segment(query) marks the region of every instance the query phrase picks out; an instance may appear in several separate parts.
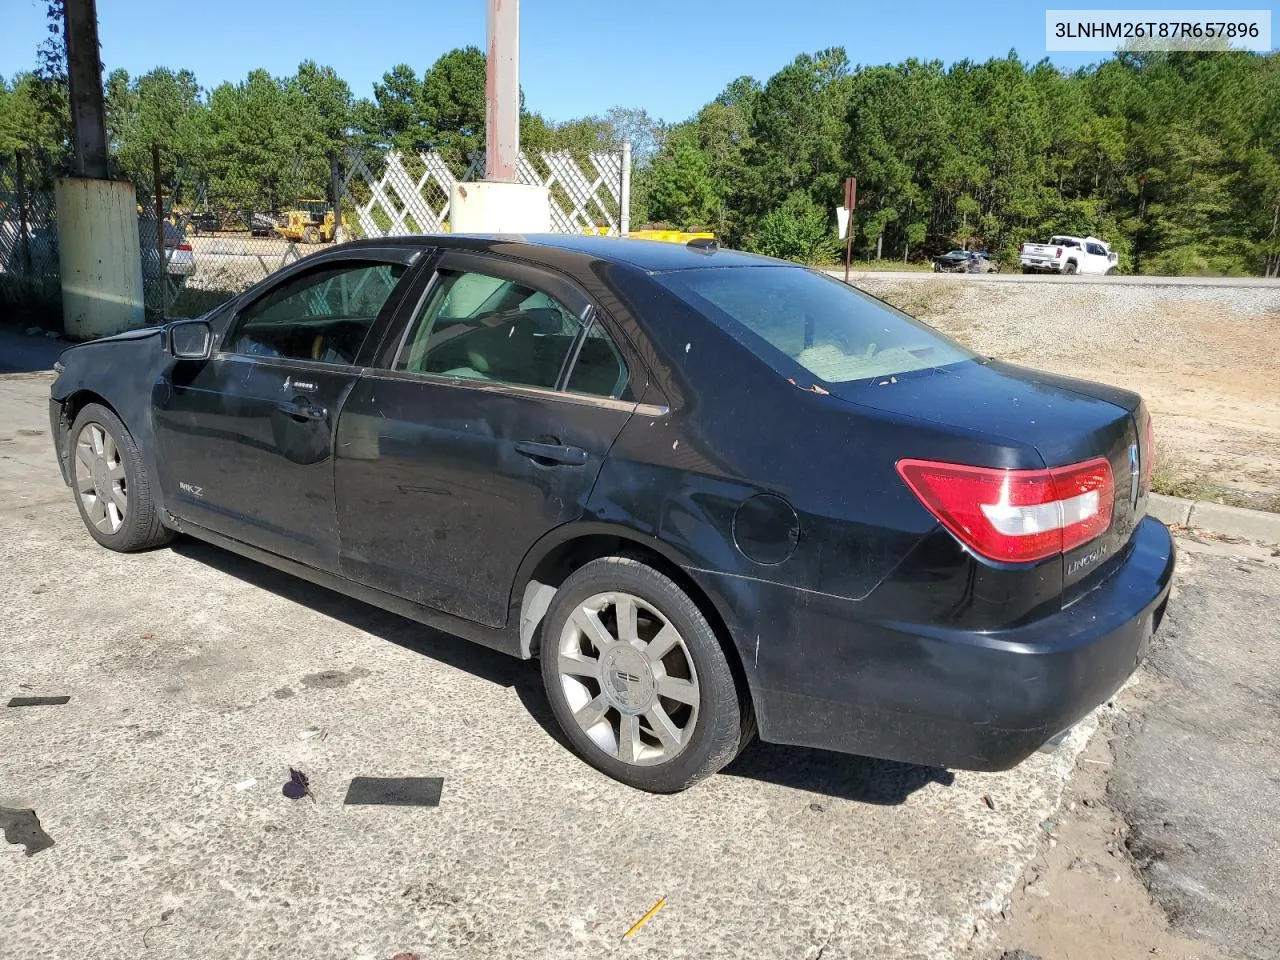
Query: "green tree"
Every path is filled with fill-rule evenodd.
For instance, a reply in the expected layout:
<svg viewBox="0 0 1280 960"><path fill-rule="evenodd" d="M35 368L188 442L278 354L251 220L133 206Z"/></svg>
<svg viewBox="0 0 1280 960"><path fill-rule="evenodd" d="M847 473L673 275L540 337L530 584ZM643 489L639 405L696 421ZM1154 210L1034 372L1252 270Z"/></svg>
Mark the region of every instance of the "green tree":
<svg viewBox="0 0 1280 960"><path fill-rule="evenodd" d="M452 150L464 157L474 152L483 151L485 143L485 95L486 59L484 53L474 46L449 51L443 55L427 70L422 85L422 115L430 134L431 148L439 150Z"/></svg>
<svg viewBox="0 0 1280 960"><path fill-rule="evenodd" d="M710 176L708 160L698 146L695 131L685 128L672 133L670 149L663 152L653 163L647 190L647 218L673 224L683 229L694 228L702 229L716 220L721 207Z"/></svg>

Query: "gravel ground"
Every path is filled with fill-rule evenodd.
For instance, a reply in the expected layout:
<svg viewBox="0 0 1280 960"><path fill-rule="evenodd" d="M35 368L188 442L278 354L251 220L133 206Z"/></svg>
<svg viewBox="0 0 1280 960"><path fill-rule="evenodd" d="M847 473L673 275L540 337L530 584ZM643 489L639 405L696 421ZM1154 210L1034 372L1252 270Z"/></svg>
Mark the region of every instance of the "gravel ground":
<svg viewBox="0 0 1280 960"><path fill-rule="evenodd" d="M1158 491L1258 508L1280 510L1280 390L1276 389L1274 364L1280 335L1280 286L1208 286L1135 284L1118 281L1102 284L973 282L977 277L931 277L924 279L866 279L859 286L926 320L987 356L1138 390L1156 415Z"/></svg>

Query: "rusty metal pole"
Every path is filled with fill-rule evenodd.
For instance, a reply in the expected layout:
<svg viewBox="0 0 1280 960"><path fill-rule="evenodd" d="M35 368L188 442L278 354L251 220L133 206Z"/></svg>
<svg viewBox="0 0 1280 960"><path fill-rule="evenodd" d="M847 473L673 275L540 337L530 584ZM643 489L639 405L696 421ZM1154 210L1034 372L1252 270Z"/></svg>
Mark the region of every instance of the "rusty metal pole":
<svg viewBox="0 0 1280 960"><path fill-rule="evenodd" d="M488 0L488 50L486 62L486 179L505 182L515 182L519 143L519 0Z"/></svg>
<svg viewBox="0 0 1280 960"><path fill-rule="evenodd" d="M158 282L160 297L160 320L166 319L167 279L167 266L164 241L164 219L163 198L161 178L160 148L158 143L153 143L152 151L154 194L154 212L156 223L157 258L159 267Z"/></svg>
<svg viewBox="0 0 1280 960"><path fill-rule="evenodd" d="M330 169L332 204L334 219L334 225L333 240L337 242L346 240L345 232L342 227L342 185L339 160L336 151L330 155Z"/></svg>
<svg viewBox="0 0 1280 960"><path fill-rule="evenodd" d="M75 176L103 180L108 178L108 153L105 126L105 111L96 8L95 0L64 0L64 35L67 58L68 85L73 133L74 157Z"/></svg>
<svg viewBox="0 0 1280 960"><path fill-rule="evenodd" d="M25 158L26 151L20 149L16 154L16 189L19 212L19 229L20 261L23 272L24 281L30 283L32 271L29 232L29 216L26 185Z"/></svg>
<svg viewBox="0 0 1280 960"><path fill-rule="evenodd" d="M853 228L853 214L856 204L856 178L850 177L845 179L845 206L848 211L848 222L846 230L845 267L844 281L847 285L850 281L851 251Z"/></svg>

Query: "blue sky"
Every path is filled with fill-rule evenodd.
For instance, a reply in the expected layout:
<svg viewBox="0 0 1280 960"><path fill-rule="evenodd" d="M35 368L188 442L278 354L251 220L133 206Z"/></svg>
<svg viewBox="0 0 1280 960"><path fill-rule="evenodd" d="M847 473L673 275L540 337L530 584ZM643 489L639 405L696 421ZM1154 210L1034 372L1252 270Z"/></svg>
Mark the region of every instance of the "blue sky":
<svg viewBox="0 0 1280 960"><path fill-rule="evenodd" d="M1045 4L997 0L940 3L813 0L648 0L626 3L615 0L521 0L521 76L527 106L556 121L601 112L614 105L639 106L670 122L686 118L736 77L748 73L763 81L801 52L843 45L854 63L877 64L905 59L982 60L1014 50L1026 61L1044 57L1044 9L1131 8L1140 4L1060 0ZM135 75L156 66L189 67L206 88L243 78L252 67L265 67L276 75L290 74L305 57L333 66L359 96L371 96L373 82L395 63L408 62L420 73L447 49L470 44L485 47L485 0L308 0L304 3L265 0L97 0L105 68L123 67ZM31 68L45 32L45 0L0 0L0 76ZM1098 54L1057 54L1053 62L1072 68L1101 58ZM1212 3L1148 0L1147 6L1205 8ZM1235 7L1263 6L1237 0Z"/></svg>

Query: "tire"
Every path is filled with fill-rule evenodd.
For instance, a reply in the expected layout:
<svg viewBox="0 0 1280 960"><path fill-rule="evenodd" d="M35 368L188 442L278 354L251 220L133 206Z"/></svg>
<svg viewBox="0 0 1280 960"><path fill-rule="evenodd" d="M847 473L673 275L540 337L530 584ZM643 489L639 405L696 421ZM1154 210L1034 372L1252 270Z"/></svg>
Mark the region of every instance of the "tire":
<svg viewBox="0 0 1280 960"><path fill-rule="evenodd" d="M1105 271L1105 275L1109 276L1113 276L1117 275L1118 271L1115 267L1110 267Z"/></svg>
<svg viewBox="0 0 1280 960"><path fill-rule="evenodd" d="M69 454L71 485L81 517L89 533L100 545L119 552L133 552L159 546L173 540L174 534L163 527L149 477L135 442L120 420L109 408L96 404L87 404L78 414L71 429ZM102 516L96 519L93 506L103 504Z"/></svg>
<svg viewBox="0 0 1280 960"><path fill-rule="evenodd" d="M1075 275L1077 271L1077 267L1076 263L1072 261L1068 261L1062 268L1062 274L1068 276Z"/></svg>
<svg viewBox="0 0 1280 960"><path fill-rule="evenodd" d="M633 558L609 557L590 562L569 576L558 590L543 621L541 667L544 686L555 717L576 752L594 768L625 784L652 793L675 793L720 770L734 758L754 730L751 711L736 684L724 650L701 610L672 579ZM619 627L619 611L636 610L634 631ZM654 642L663 645L652 657L645 652ZM631 642L620 639L630 632Z"/></svg>
<svg viewBox="0 0 1280 960"><path fill-rule="evenodd" d="M315 227L309 226L304 229L302 236L302 243L310 245L319 242L319 234Z"/></svg>

